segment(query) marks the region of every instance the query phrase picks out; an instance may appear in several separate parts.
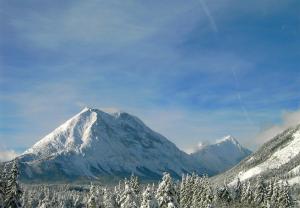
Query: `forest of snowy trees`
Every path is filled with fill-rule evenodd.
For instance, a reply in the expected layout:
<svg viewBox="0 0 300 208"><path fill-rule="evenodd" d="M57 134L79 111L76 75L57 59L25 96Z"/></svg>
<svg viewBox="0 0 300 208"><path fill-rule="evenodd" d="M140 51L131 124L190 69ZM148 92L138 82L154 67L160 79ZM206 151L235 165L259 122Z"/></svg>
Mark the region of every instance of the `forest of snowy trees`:
<svg viewBox="0 0 300 208"><path fill-rule="evenodd" d="M266 181L259 177L255 180L241 183L239 179L231 186L226 185L216 186L210 182L209 178L205 176L199 176L195 174L182 176L182 181L174 181L169 173L164 174L161 181L157 184L141 184L136 176L132 175L129 179L125 179L119 182L119 185L107 187L99 184L81 185L33 185L25 184L19 185L17 178L18 174L17 162L15 162L8 168L2 168L0 184L0 208L15 208L19 207L42 208L54 207L63 208L143 208L190 208L235 207L256 207L283 208L294 207L295 202L292 198L291 193L291 188L287 182L276 178Z"/></svg>

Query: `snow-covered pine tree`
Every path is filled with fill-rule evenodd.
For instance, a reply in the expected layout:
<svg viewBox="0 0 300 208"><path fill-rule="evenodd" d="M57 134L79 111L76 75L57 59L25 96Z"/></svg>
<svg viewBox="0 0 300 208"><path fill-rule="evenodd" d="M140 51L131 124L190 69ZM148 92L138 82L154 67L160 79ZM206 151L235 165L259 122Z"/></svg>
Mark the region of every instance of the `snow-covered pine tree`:
<svg viewBox="0 0 300 208"><path fill-rule="evenodd" d="M58 194L54 193L53 194L53 195L51 199L51 203L50 201L51 206L49 207L59 207L59 203L61 199L61 198L58 197ZM72 207L74 207L74 203L73 202L72 206L67 207L67 208ZM63 205L68 206L68 203L65 203L67 204L65 204Z"/></svg>
<svg viewBox="0 0 300 208"><path fill-rule="evenodd" d="M275 180L276 179L272 178L267 182L266 189L265 197L264 202L264 206L267 208L271 208L273 203L272 202L271 200L273 193L274 186Z"/></svg>
<svg viewBox="0 0 300 208"><path fill-rule="evenodd" d="M7 182L8 173L7 172L7 165L5 164L3 165L1 165L0 180L0 208L3 208L5 204L5 198Z"/></svg>
<svg viewBox="0 0 300 208"><path fill-rule="evenodd" d="M180 206L183 208L190 208L192 204L192 202L194 187L195 181L197 177L195 174L189 175L187 174L181 184L181 191L179 191L183 193L180 193Z"/></svg>
<svg viewBox="0 0 300 208"><path fill-rule="evenodd" d="M202 206L202 200L203 188L202 179L201 177L197 177L194 181L193 189L192 193L193 193L191 201L191 203L190 207L193 208L197 208Z"/></svg>
<svg viewBox="0 0 300 208"><path fill-rule="evenodd" d="M156 194L156 198L158 202L160 208L178 208L179 206L176 191L174 187L173 181L171 175L168 173L164 173L162 180L158 186L157 192Z"/></svg>
<svg viewBox="0 0 300 208"><path fill-rule="evenodd" d="M202 202L202 206L206 208L207 207L211 207L214 199L214 196L212 188L210 184L207 176L204 176L203 179L203 187Z"/></svg>
<svg viewBox="0 0 300 208"><path fill-rule="evenodd" d="M279 194L278 198L278 202L279 208L289 208L293 206L293 200L291 196L290 189L289 185L287 181L283 181L280 186Z"/></svg>
<svg viewBox="0 0 300 208"><path fill-rule="evenodd" d="M262 177L258 177L258 178L255 185L254 190L254 201L257 206L261 205L261 203L262 205L265 199L265 192L266 192L264 184Z"/></svg>
<svg viewBox="0 0 300 208"><path fill-rule="evenodd" d="M280 183L277 177L275 181L274 180L273 189L273 193L271 197L272 206L270 207L279 207L279 203L278 200L280 192Z"/></svg>
<svg viewBox="0 0 300 208"><path fill-rule="evenodd" d="M27 205L28 202L29 201L25 200L29 198L29 194L28 190L24 189L26 190L23 189L22 202L22 207L29 207L28 203Z"/></svg>
<svg viewBox="0 0 300 208"><path fill-rule="evenodd" d="M130 183L127 181L125 181L125 187L124 191L121 196L120 201L120 207L123 208L138 208L138 202L137 202L135 194L133 190L130 186Z"/></svg>
<svg viewBox="0 0 300 208"><path fill-rule="evenodd" d="M5 189L5 206L3 207L12 208L18 208L22 206L21 203L22 191L17 181L18 176L19 174L18 169L17 162L18 161L14 160L12 166L9 176L6 179L7 181Z"/></svg>
<svg viewBox="0 0 300 208"><path fill-rule="evenodd" d="M4 199L5 189L5 182L3 178L2 179L2 175L0 172L0 208L3 208L4 207L4 203L5 197Z"/></svg>
<svg viewBox="0 0 300 208"><path fill-rule="evenodd" d="M218 188L217 191L217 195L219 199L219 201L227 206L231 203L232 199L229 189L225 181L223 186Z"/></svg>
<svg viewBox="0 0 300 208"><path fill-rule="evenodd" d="M81 201L83 201L82 197L78 196L77 195L74 201L73 207L76 208L82 208L83 206L83 202Z"/></svg>
<svg viewBox="0 0 300 208"><path fill-rule="evenodd" d="M38 198L36 196L36 192L31 192L28 196L27 203L28 207L32 207L34 208L38 206L39 202Z"/></svg>
<svg viewBox="0 0 300 208"><path fill-rule="evenodd" d="M90 195L90 196L87 203L87 208L96 208L97 207L95 197L94 195Z"/></svg>
<svg viewBox="0 0 300 208"><path fill-rule="evenodd" d="M140 186L138 176L135 176L133 173L130 178L130 181L129 181L131 189L133 190L136 195L139 195L140 193Z"/></svg>
<svg viewBox="0 0 300 208"><path fill-rule="evenodd" d="M239 203L241 202L242 188L243 190L242 184L240 180L240 178L237 178L236 184L235 184L234 188L233 192L234 190L234 197L233 197L235 201L235 202Z"/></svg>
<svg viewBox="0 0 300 208"><path fill-rule="evenodd" d="M100 185L97 185L95 188L95 198L97 206L98 207L103 207L103 190Z"/></svg>
<svg viewBox="0 0 300 208"><path fill-rule="evenodd" d="M183 208L188 208L188 195L187 182L189 175L184 175L183 173L182 178L180 186L180 206Z"/></svg>
<svg viewBox="0 0 300 208"><path fill-rule="evenodd" d="M96 193L96 187L92 184L91 183L89 197L87 204L87 208L97 208L96 199L96 195L95 197Z"/></svg>
<svg viewBox="0 0 300 208"><path fill-rule="evenodd" d="M115 192L111 192L106 188L104 188L103 193L103 202L104 208L116 208L117 205L116 204L114 193Z"/></svg>
<svg viewBox="0 0 300 208"><path fill-rule="evenodd" d="M241 198L241 202L246 205L252 204L253 200L253 193L251 188L251 184L250 181L247 181L247 183L243 185L242 190Z"/></svg>
<svg viewBox="0 0 300 208"><path fill-rule="evenodd" d="M140 197L141 195L140 184L138 176L135 176L133 173L130 178L130 181L129 181L131 189L132 189L134 193L136 198L136 202L138 203L138 206L140 206L139 202L141 201Z"/></svg>
<svg viewBox="0 0 300 208"><path fill-rule="evenodd" d="M46 195L46 196L41 202L39 206L39 208L51 208L52 206L51 207L51 202L49 198L49 195ZM61 205L60 207L65 207ZM61 203L64 203L62 200Z"/></svg>
<svg viewBox="0 0 300 208"><path fill-rule="evenodd" d="M118 186L115 186L114 190L115 200L118 207L122 206L121 205L121 198L123 194L125 187L121 184L124 184L129 183L127 179L125 178L123 183L120 179Z"/></svg>
<svg viewBox="0 0 300 208"><path fill-rule="evenodd" d="M147 187L143 193L142 196L141 208L158 208L158 203L155 197L154 196L153 191L150 185L148 183Z"/></svg>
<svg viewBox="0 0 300 208"><path fill-rule="evenodd" d="M180 207L180 180L178 180L174 182L174 187L175 191L178 204Z"/></svg>

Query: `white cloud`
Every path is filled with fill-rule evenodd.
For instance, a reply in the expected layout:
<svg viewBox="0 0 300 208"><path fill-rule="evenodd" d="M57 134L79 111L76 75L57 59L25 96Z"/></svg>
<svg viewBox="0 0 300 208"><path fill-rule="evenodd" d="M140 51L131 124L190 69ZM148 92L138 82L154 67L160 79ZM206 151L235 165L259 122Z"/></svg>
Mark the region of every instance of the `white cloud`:
<svg viewBox="0 0 300 208"><path fill-rule="evenodd" d="M0 162L3 162L8 161L13 159L17 156L19 155L13 150L0 150Z"/></svg>
<svg viewBox="0 0 300 208"><path fill-rule="evenodd" d="M213 144L209 141L205 141L203 142L199 142L198 144L184 149L185 152L189 154L194 153L198 151L211 144Z"/></svg>
<svg viewBox="0 0 300 208"><path fill-rule="evenodd" d="M282 118L282 122L279 124L273 125L263 130L257 135L255 139L255 143L256 145L260 145L264 143L273 138L273 137L287 129L287 128L295 126L299 124L300 124L300 110L296 110L298 111L288 112L284 112Z"/></svg>

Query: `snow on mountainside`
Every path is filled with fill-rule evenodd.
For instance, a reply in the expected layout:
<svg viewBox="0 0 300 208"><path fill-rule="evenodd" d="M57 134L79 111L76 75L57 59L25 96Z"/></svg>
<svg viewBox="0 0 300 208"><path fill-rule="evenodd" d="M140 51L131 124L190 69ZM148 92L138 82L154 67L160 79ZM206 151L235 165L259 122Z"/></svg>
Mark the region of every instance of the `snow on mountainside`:
<svg viewBox="0 0 300 208"><path fill-rule="evenodd" d="M21 171L21 177L24 179L43 179L78 178L85 177L118 176L122 177L134 173L142 177L149 178L157 178L161 176L163 171L168 171L179 177L182 173L195 171L203 173L204 169L198 164L188 155L180 150L172 143L164 137L147 127L141 120L136 117L124 112L108 113L96 109L86 108L39 141L18 158L20 163Z"/></svg>
<svg viewBox="0 0 300 208"><path fill-rule="evenodd" d="M239 177L241 181L244 181L253 178L259 175L263 176L267 178L270 177L275 176L294 179L300 184L299 176L300 156L300 125L296 126L296 127L288 129L275 137L268 142L264 144L261 148L239 164L230 170L218 176L216 176L214 180L222 181L226 178L231 181Z"/></svg>
<svg viewBox="0 0 300 208"><path fill-rule="evenodd" d="M224 171L232 167L246 157L251 154L251 151L243 147L236 139L231 136L227 136L219 140L214 144L203 146L197 151L191 154L192 158L193 157L206 168L214 173L219 173Z"/></svg>

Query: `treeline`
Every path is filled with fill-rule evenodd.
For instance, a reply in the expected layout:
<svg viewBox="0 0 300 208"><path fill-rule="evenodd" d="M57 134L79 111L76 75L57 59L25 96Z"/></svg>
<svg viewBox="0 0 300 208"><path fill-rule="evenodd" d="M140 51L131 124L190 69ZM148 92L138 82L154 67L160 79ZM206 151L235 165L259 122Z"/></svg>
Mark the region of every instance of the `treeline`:
<svg viewBox="0 0 300 208"><path fill-rule="evenodd" d="M15 208L19 207L32 208L98 208L196 208L243 207L243 208L252 207L286 208L293 207L294 202L291 196L291 190L287 182L276 178L266 181L259 177L255 180L242 183L239 179L227 185L216 186L210 182L209 178L205 176L199 176L195 174L183 176L181 181L174 181L169 173L164 174L161 181L157 184L140 184L138 177L133 175L128 179L120 181L118 186L112 187L106 187L101 185L91 184L90 186L50 185L24 185L20 187L17 181L18 171L17 164L15 161L11 168L4 168L1 174L0 187L0 208Z"/></svg>

